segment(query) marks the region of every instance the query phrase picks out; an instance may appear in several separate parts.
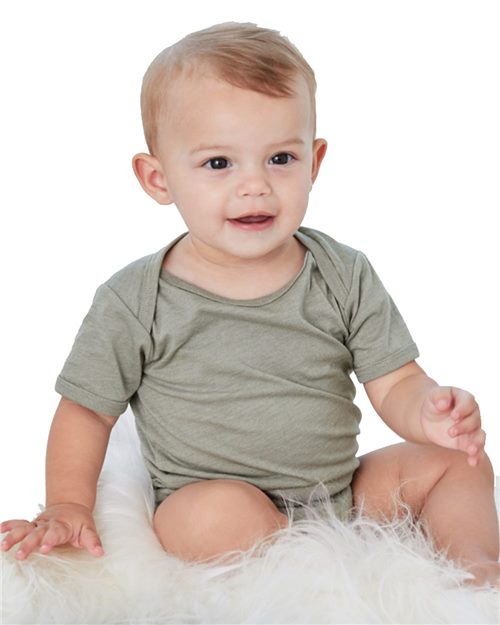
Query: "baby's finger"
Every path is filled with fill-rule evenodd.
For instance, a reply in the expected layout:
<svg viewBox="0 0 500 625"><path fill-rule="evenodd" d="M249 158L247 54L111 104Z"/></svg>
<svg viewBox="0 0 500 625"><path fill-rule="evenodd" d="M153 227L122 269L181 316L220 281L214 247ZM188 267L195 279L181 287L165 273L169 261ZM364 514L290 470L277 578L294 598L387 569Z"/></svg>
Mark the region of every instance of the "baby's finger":
<svg viewBox="0 0 500 625"><path fill-rule="evenodd" d="M464 450L468 455L468 462L470 466L475 466L479 463L480 459L484 454L484 450L486 435L483 430L479 430L476 434L472 436Z"/></svg>
<svg viewBox="0 0 500 625"><path fill-rule="evenodd" d="M56 522L48 526L42 541L41 540L40 552L47 555L55 546L65 544L71 539L71 532L70 527L63 523Z"/></svg>
<svg viewBox="0 0 500 625"><path fill-rule="evenodd" d="M32 530L20 544L18 549L15 555L16 559L20 560L24 560L29 554L37 548L40 544L46 531L46 527L42 526L36 528Z"/></svg>
<svg viewBox="0 0 500 625"><path fill-rule="evenodd" d="M9 532L3 539L0 545L2 551L7 551L14 545L21 541L31 532L35 529L33 524L25 520L23 521L10 521L5 523L5 526L9 526L10 530L4 530Z"/></svg>
<svg viewBox="0 0 500 625"><path fill-rule="evenodd" d="M480 451L480 452L474 455L469 455L467 459L468 464L472 467L474 467L478 465L484 455L484 451Z"/></svg>
<svg viewBox="0 0 500 625"><path fill-rule="evenodd" d="M449 428L448 432L451 437L454 437L465 434L468 434L480 429L481 421L480 415L478 409L470 415L456 422Z"/></svg>
<svg viewBox="0 0 500 625"><path fill-rule="evenodd" d="M104 555L104 551L100 540L98 535L93 529L87 528L83 528L81 533L79 542L81 547L86 549L93 555L97 557Z"/></svg>
<svg viewBox="0 0 500 625"><path fill-rule="evenodd" d="M13 520L8 520L0 523L0 533L8 532L15 528L19 526L23 526L30 525L30 522L25 519L11 519Z"/></svg>
<svg viewBox="0 0 500 625"><path fill-rule="evenodd" d="M478 405L473 395L468 392L461 389L453 389L454 395L454 408L450 416L455 420L459 420L470 415L476 411L480 412Z"/></svg>
<svg viewBox="0 0 500 625"><path fill-rule="evenodd" d="M441 387L437 386L432 389L429 394L428 398L435 409L439 412L443 412L449 410L453 405L453 389L450 387Z"/></svg>

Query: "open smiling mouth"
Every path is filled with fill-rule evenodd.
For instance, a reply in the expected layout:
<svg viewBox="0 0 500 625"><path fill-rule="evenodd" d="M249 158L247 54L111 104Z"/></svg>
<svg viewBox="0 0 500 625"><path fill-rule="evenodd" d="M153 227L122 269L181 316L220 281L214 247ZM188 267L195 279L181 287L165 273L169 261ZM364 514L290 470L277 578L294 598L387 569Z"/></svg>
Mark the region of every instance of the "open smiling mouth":
<svg viewBox="0 0 500 625"><path fill-rule="evenodd" d="M261 230L266 228L273 224L274 218L273 216L264 214L253 214L251 215L247 215L239 218L229 219L229 222L235 226L247 230Z"/></svg>

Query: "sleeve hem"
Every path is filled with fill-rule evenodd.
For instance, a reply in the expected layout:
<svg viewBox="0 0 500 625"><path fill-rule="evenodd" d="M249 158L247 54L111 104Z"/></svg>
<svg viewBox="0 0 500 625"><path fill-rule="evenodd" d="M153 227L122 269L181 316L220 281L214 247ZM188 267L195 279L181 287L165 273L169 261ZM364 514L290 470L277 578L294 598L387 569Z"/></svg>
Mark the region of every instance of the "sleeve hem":
<svg viewBox="0 0 500 625"><path fill-rule="evenodd" d="M411 343L411 344L395 353L388 356L381 361L374 364L363 366L354 371L359 382L363 384L369 381L385 375L414 360L419 356L418 348L415 343Z"/></svg>
<svg viewBox="0 0 500 625"><path fill-rule="evenodd" d="M112 416L120 416L126 409L129 402L121 402L100 397L81 388L76 386L59 376L56 382L55 389L57 393L93 411Z"/></svg>

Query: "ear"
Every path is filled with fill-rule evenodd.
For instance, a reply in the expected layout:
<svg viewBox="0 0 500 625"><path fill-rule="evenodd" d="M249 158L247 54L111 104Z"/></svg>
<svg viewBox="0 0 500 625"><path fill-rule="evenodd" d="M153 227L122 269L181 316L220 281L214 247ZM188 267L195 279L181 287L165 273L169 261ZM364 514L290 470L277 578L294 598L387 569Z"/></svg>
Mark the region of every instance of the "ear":
<svg viewBox="0 0 500 625"><path fill-rule="evenodd" d="M315 181L319 172L320 167L327 150L327 141L323 139L319 138L314 140L313 145L313 159L311 177L311 187Z"/></svg>
<svg viewBox="0 0 500 625"><path fill-rule="evenodd" d="M134 156L132 160L133 169L136 176L144 191L160 204L165 205L171 204L173 200L170 194L162 166L157 158L146 153L139 153Z"/></svg>

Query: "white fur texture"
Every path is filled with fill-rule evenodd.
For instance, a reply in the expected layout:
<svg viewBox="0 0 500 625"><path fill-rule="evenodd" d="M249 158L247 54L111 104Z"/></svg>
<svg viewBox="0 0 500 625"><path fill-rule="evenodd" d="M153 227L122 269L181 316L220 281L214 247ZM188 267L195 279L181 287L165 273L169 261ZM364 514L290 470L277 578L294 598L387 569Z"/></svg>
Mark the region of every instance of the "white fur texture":
<svg viewBox="0 0 500 625"><path fill-rule="evenodd" d="M498 623L498 591L465 586L467 575L434 551L419 529L406 520L384 526L359 518L348 524L340 524L325 501L328 519L321 519L309 510L308 518L280 531L277 540L266 549L241 555L236 562L215 565L187 564L165 554L151 528L152 494L147 473L141 458L132 417L129 413L122 416L114 430L100 482L96 519L106 551L105 557L96 559L84 552L62 548L47 556L34 554L22 563L14 559L15 548L3 556L3 623L104 623L108 624L141 623L401 623Z"/></svg>

